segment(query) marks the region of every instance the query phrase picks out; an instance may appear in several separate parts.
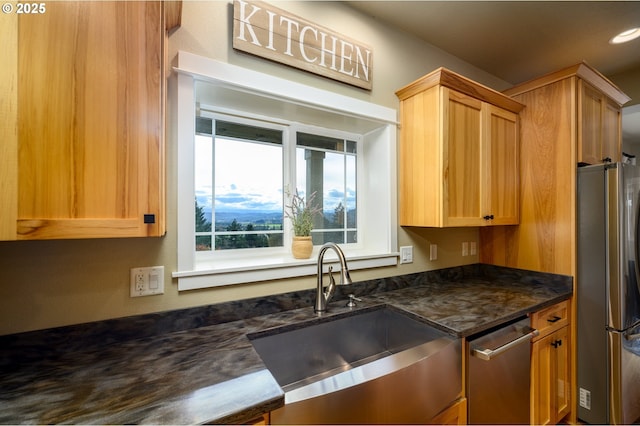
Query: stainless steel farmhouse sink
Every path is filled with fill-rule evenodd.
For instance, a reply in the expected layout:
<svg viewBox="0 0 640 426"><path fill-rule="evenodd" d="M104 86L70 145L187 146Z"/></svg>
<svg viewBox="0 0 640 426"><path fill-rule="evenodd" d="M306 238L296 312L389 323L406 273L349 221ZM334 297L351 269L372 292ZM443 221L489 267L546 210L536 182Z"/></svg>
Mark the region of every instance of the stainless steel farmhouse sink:
<svg viewBox="0 0 640 426"><path fill-rule="evenodd" d="M391 307L381 306L376 308L343 316L327 317L306 326L288 326L249 335L249 339L269 370L285 392L285 405L271 413L272 424L373 424L378 423L395 424L425 423L457 398L461 390L461 341Z"/></svg>

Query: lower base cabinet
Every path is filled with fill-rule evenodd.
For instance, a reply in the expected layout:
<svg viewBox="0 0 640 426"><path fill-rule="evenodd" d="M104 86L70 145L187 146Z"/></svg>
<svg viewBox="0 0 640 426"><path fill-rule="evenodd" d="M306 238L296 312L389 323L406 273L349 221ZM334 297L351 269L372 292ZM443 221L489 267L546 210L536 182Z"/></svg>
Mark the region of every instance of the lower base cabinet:
<svg viewBox="0 0 640 426"><path fill-rule="evenodd" d="M460 399L443 411L431 419L427 424L438 425L467 425L467 402L466 398L460 398Z"/></svg>
<svg viewBox="0 0 640 426"><path fill-rule="evenodd" d="M533 341L531 359L532 366L531 387L531 423L536 425L557 424L570 413L570 350L571 346L569 320L569 300L536 313L532 317L532 327L540 330L540 335Z"/></svg>

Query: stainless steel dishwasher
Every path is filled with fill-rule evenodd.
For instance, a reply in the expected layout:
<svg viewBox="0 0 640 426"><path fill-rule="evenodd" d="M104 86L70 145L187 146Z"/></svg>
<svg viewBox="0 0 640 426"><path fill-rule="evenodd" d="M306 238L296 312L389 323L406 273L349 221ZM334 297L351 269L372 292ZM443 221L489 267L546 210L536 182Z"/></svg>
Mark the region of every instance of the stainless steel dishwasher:
<svg viewBox="0 0 640 426"><path fill-rule="evenodd" d="M530 373L531 355L530 340L540 333L529 326L529 319L525 317L479 335L472 337L469 341L467 393L468 397L468 424L530 424Z"/></svg>

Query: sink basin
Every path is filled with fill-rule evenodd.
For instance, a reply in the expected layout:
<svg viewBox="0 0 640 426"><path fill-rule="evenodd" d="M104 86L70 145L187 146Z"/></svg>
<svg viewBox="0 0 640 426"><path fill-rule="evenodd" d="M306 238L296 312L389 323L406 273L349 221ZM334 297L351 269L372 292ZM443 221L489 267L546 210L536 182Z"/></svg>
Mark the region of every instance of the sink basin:
<svg viewBox="0 0 640 426"><path fill-rule="evenodd" d="M388 305L375 308L345 315L324 318L307 326L289 326L254 334L248 336L257 352L285 393L285 406L271 413L272 422L277 424L424 423L456 400L461 391L461 341Z"/></svg>

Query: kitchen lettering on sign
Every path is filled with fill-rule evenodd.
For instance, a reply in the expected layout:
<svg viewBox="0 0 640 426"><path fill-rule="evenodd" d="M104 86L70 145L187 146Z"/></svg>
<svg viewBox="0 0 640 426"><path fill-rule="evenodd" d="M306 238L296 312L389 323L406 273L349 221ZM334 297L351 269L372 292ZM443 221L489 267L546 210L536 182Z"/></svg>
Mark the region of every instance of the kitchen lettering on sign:
<svg viewBox="0 0 640 426"><path fill-rule="evenodd" d="M368 90L372 89L372 49L368 46L267 4L259 1L252 2L241 0L234 0L233 48L238 50L304 70Z"/></svg>

